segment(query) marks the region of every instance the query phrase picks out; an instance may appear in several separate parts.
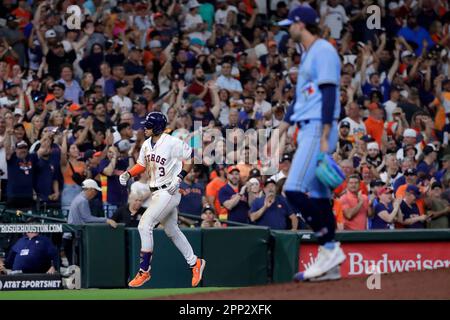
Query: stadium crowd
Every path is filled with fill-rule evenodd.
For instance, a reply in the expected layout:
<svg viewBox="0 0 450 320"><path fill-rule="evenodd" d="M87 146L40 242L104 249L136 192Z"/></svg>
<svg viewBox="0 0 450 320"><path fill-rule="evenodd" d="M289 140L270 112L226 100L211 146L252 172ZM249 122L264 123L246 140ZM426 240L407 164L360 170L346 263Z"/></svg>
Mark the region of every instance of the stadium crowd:
<svg viewBox="0 0 450 320"><path fill-rule="evenodd" d="M127 187L120 186L118 176L134 164L145 137L140 123L150 111L162 111L168 118L167 132L188 140L195 149L222 148L229 139L236 144L239 130L259 129L272 136L295 99L302 48L294 44L287 30L276 25L296 6L313 6L320 14L321 36L336 46L342 60L340 94L339 144L333 156L347 176L345 182L334 191L334 207L338 228L348 230L411 228L448 228L450 209L450 77L450 10L447 0L306 0L265 1L259 0L150 0L90 0L28 1L3 0L0 5L0 161L1 198L9 209L53 208L67 211L75 198L82 190L83 179L94 179L102 189L90 202L91 210L116 221L135 224L149 200L148 176L142 175ZM180 212L202 217L201 227L221 227L224 220L268 226L278 230L304 228L301 217L291 209L283 194L283 185L295 151L297 124L293 124L280 140L278 173L267 174L260 160L252 164L247 160L258 151L252 145L233 151L232 159L243 158L230 165L213 163L207 157L188 174L181 186ZM370 4L381 7L381 28L369 30L367 8ZM68 5L79 5L83 14L80 30L72 28L69 20L75 17L67 12ZM223 131L224 139L213 138L206 133L208 128ZM193 125L201 121L201 129Z"/></svg>

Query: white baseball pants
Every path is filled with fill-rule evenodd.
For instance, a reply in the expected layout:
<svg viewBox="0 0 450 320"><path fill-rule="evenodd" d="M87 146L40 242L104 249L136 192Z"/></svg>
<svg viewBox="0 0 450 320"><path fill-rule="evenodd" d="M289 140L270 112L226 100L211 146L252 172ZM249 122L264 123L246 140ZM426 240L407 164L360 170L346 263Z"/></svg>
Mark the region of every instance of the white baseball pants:
<svg viewBox="0 0 450 320"><path fill-rule="evenodd" d="M187 262L190 266L194 265L197 259L190 244L185 236L181 231L177 222L178 211L177 207L181 199L181 195L178 191L173 195L169 194L166 190L159 190L153 193L148 207L141 218L138 227L141 240L141 251L146 252L153 252L154 243L153 238L153 229L159 222L164 226L164 230L166 234L172 241L184 257Z"/></svg>

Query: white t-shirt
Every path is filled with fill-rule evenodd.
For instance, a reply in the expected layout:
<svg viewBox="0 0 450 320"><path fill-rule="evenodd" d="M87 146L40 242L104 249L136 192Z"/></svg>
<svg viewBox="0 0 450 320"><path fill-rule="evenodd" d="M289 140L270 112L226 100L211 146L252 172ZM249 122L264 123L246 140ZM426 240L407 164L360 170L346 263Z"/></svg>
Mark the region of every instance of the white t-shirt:
<svg viewBox="0 0 450 320"><path fill-rule="evenodd" d="M116 95L112 97L113 105L114 108L118 105L120 109L121 113L127 112L131 112L132 108L132 102L130 98L125 96L123 99L117 95Z"/></svg>
<svg viewBox="0 0 450 320"><path fill-rule="evenodd" d="M320 12L320 16L325 17L324 24L330 28L331 36L335 39L341 39L341 33L344 24L348 22L349 18L347 16L344 8L342 5L338 5L334 8L328 5L326 1L321 3Z"/></svg>
<svg viewBox="0 0 450 320"><path fill-rule="evenodd" d="M353 120L349 117L346 117L340 122L345 121L346 121L350 123L350 131L349 135L353 136L357 136L362 137L360 136L366 135L367 131L364 123L361 119L359 123Z"/></svg>
<svg viewBox="0 0 450 320"><path fill-rule="evenodd" d="M191 28L199 24L203 23L203 19L202 18L199 14L193 15L192 15L189 13L188 13L185 18L184 23L183 30L186 30Z"/></svg>
<svg viewBox="0 0 450 320"><path fill-rule="evenodd" d="M229 12L235 12L237 15L238 11L237 8L234 6L228 5L226 9L224 10L220 9L216 11L215 16L215 23L218 24L222 24L226 25L227 23L227 17Z"/></svg>
<svg viewBox="0 0 450 320"><path fill-rule="evenodd" d="M147 139L143 144L141 148L137 163L145 167L150 178L149 184L151 188L170 184L182 170L182 161L190 159L192 152L192 148L182 140L164 133L163 133L155 145L152 147L151 142L151 138Z"/></svg>
<svg viewBox="0 0 450 320"><path fill-rule="evenodd" d="M384 103L384 108L386 112L386 117L388 122L393 121L393 116L392 114L394 110L397 106L397 103L390 100L389 100Z"/></svg>
<svg viewBox="0 0 450 320"><path fill-rule="evenodd" d="M278 181L284 178L288 178L287 177L282 171L279 171L278 173L274 175L269 178L271 180L273 180L278 183Z"/></svg>
<svg viewBox="0 0 450 320"><path fill-rule="evenodd" d="M19 104L17 99L13 100L8 100L10 99L6 96L0 98L0 107L6 107L11 108L11 106Z"/></svg>
<svg viewBox="0 0 450 320"><path fill-rule="evenodd" d="M1 177L0 175L0 179L8 179L7 168L6 156L5 149L3 146L1 149L0 147L0 171L1 169L4 173ZM4 135L0 135L0 142L4 142Z"/></svg>
<svg viewBox="0 0 450 320"><path fill-rule="evenodd" d="M130 188L132 193L135 192L137 192L146 193L150 191L149 189L149 185L139 181L136 181L132 183ZM152 197L150 193L150 196L143 202L142 206L146 208L148 208L150 204L151 199Z"/></svg>

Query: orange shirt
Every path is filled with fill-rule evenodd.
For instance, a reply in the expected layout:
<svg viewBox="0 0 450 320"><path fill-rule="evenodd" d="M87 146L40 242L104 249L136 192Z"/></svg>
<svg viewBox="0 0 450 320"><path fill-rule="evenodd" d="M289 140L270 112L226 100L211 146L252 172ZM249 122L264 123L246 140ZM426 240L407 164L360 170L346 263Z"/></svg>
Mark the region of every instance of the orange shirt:
<svg viewBox="0 0 450 320"><path fill-rule="evenodd" d="M346 190L347 186L347 180L344 180L344 182L334 190L334 194L338 196L339 196ZM363 194L367 196L369 194L368 189L366 185L362 180L360 183L360 189L359 189Z"/></svg>
<svg viewBox="0 0 450 320"><path fill-rule="evenodd" d="M341 202L339 199L335 199L333 203L333 212L335 216L336 222L338 224L344 224L344 218L342 206Z"/></svg>
<svg viewBox="0 0 450 320"><path fill-rule="evenodd" d="M20 19L19 26L19 27L22 31L29 22L31 18L31 13L19 7L12 11L13 12L11 13L19 19Z"/></svg>
<svg viewBox="0 0 450 320"><path fill-rule="evenodd" d="M70 185L74 185L76 184L74 180L72 178L73 172L69 164L69 162L67 162L66 168L63 173L64 183L65 184ZM72 164L75 171L76 172L82 175L84 175L85 169L85 165L83 162L79 162L75 164Z"/></svg>
<svg viewBox="0 0 450 320"><path fill-rule="evenodd" d="M384 121L382 120L378 120L370 116L369 116L365 122L364 121L367 130L367 134L368 134L377 142L380 147L381 145L382 137L384 129Z"/></svg>
<svg viewBox="0 0 450 320"><path fill-rule="evenodd" d="M403 199L405 197L406 189L408 185L409 184L404 184L397 188L397 190L395 194L395 197L399 199ZM418 207L420 214L421 215L425 214L425 203L424 198L421 198L416 200L416 204ZM425 190L424 191L424 187L419 187L420 192L423 194Z"/></svg>
<svg viewBox="0 0 450 320"><path fill-rule="evenodd" d="M445 110L445 109L437 98L433 101L433 105L435 105L437 109L436 108L436 113L434 121L435 123L435 129L439 130L439 131L443 130L446 121ZM450 92L443 92L442 95L444 99L450 102Z"/></svg>
<svg viewBox="0 0 450 320"><path fill-rule="evenodd" d="M344 214L344 230L366 230L367 226L367 219L369 204L368 198L366 195L362 195L363 199L363 204L357 214L349 221ZM350 192L347 192L339 199L341 203L342 207L342 211L356 207L358 203L358 199L356 195Z"/></svg>
<svg viewBox="0 0 450 320"><path fill-rule="evenodd" d="M224 181L218 177L215 177L211 182L207 184L206 189L206 196L214 197L214 207L217 215L222 219L221 215L226 215L227 217L227 210L223 207L221 206L218 198L218 194L220 189L227 184L226 180Z"/></svg>

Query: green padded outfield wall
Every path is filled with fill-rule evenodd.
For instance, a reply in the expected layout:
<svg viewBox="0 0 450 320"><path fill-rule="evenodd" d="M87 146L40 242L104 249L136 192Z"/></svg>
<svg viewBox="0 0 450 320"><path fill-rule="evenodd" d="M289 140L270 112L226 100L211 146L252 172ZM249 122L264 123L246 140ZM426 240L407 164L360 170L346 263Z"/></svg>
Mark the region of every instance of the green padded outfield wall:
<svg viewBox="0 0 450 320"><path fill-rule="evenodd" d="M203 280L203 286L245 286L265 284L269 281L269 256L268 252L270 232L268 228L229 227L221 229L202 229L203 243L203 256L207 262Z"/></svg>
<svg viewBox="0 0 450 320"><path fill-rule="evenodd" d="M183 256L161 228L153 231L154 243L154 251L152 259L151 280L145 284L140 288L172 288L191 287L192 273ZM141 243L138 229L134 228L126 228L128 266L127 275L127 281L137 273L139 266L139 256ZM195 255L202 256L202 234L200 229L195 229L183 228L181 230L191 244Z"/></svg>
<svg viewBox="0 0 450 320"><path fill-rule="evenodd" d="M297 232L287 231L279 231L271 230L271 241L272 263L272 280L274 283L291 282L293 276L298 270L298 257L299 253L300 237Z"/></svg>
<svg viewBox="0 0 450 320"><path fill-rule="evenodd" d="M118 224L117 228L113 229L109 225L103 224L91 224L82 226L81 227L82 236L81 255L82 288L118 288L125 287L125 282L126 278L125 271L126 262L125 247L125 229L123 224Z"/></svg>

